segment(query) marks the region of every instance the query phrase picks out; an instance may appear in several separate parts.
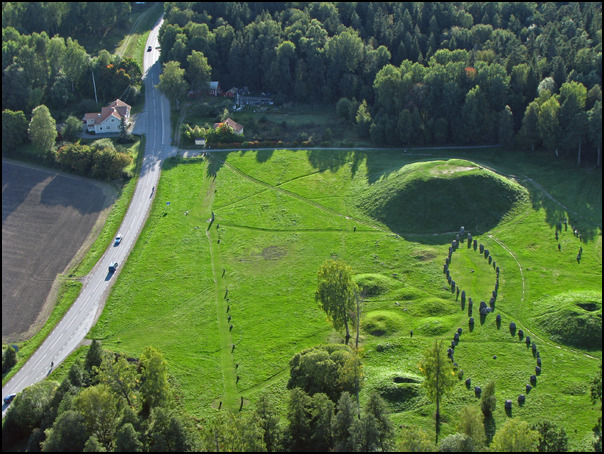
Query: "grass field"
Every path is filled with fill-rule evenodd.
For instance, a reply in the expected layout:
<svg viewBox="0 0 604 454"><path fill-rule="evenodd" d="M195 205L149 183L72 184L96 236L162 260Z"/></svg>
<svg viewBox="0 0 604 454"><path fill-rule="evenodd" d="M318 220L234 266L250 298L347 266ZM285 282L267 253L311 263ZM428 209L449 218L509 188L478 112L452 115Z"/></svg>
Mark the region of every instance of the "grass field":
<svg viewBox="0 0 604 454"><path fill-rule="evenodd" d="M502 404L509 398L515 403L511 414L531 422L547 419L565 427L574 449L587 449L598 411L590 403L589 382L597 371L602 349L584 349L563 342L544 327L541 310L550 297L575 291L571 304L599 319L601 336L601 170L569 169L563 164L521 154L485 149L468 151L454 150L367 152L266 150L215 154L211 162L198 159L165 162L152 213L90 337L103 340L104 347L137 355L149 344L164 352L186 410L199 417L213 417L219 404L235 410L255 401L260 391L269 390L283 409L289 359L300 350L323 342L343 340L330 327L314 299L317 271L325 259L339 256L352 267L357 282L365 292L361 338L366 375L361 400L374 388L387 400L396 426L416 424L432 432L434 407L422 393L417 365L423 349L440 337L449 343L458 327L464 329L454 355L465 377L440 407L443 414L441 437L455 431L455 417L461 406L478 401L463 383L467 377L480 387L495 379L497 400L494 423L500 428L507 417ZM495 312L482 320L478 313L479 302L490 298L496 278L493 266L478 252L463 246L453 254L450 271L456 282L474 300L475 327L469 330L467 305L463 310L443 275L443 263L455 234L448 222L454 215L491 254L501 271ZM401 219L380 217L371 201L383 200L392 212L420 193L427 201L443 198L442 189L452 182L467 203L430 206L430 213L409 226ZM507 328L512 321L536 342L543 365L537 384L520 408L516 400L535 371L536 360L530 348ZM515 187L511 201L476 210L471 203L486 186L493 199L508 187ZM555 241L555 225L566 216L570 224ZM405 172L417 176L411 185L396 185ZM588 292L594 306L582 304L581 292ZM582 240L573 235L574 228L580 228ZM575 259L580 246L583 250L580 263ZM495 322L496 313L502 316L501 326ZM483 175L474 181L467 174ZM442 217L442 230L434 221Z"/></svg>

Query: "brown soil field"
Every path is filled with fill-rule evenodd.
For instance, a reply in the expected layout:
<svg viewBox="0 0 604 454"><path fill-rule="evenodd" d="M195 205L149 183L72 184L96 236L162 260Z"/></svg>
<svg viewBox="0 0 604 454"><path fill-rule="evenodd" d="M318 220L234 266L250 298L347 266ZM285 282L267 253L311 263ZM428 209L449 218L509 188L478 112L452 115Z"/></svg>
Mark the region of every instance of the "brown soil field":
<svg viewBox="0 0 604 454"><path fill-rule="evenodd" d="M80 259L99 233L98 225L104 221L115 199L117 191L113 186L93 180L67 174L52 170L2 159L2 342L18 342L31 337L47 319L54 305L58 286L58 277Z"/></svg>

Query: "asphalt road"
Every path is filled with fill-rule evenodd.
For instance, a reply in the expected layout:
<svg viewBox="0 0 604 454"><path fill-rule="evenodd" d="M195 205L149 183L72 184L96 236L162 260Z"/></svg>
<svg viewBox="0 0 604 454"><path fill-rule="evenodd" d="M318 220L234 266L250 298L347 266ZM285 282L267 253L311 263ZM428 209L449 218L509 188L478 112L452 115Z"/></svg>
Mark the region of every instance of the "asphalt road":
<svg viewBox="0 0 604 454"><path fill-rule="evenodd" d="M109 292L137 239L147 218L159 179L162 160L176 153L176 149L170 146L170 112L169 101L155 87L159 82L160 66L159 62L158 33L163 20L163 15L151 31L145 46L144 65L144 78L146 97L144 121L145 120L146 148L139 180L129 208L118 232L124 237L119 245L111 245L87 277L79 297L70 309L40 347L2 389L2 397L18 392L44 379L79 346L100 315ZM112 262L118 262L117 270L112 273L107 270ZM8 406L3 403L2 413L3 417ZM148 45L152 47L152 51L147 52Z"/></svg>

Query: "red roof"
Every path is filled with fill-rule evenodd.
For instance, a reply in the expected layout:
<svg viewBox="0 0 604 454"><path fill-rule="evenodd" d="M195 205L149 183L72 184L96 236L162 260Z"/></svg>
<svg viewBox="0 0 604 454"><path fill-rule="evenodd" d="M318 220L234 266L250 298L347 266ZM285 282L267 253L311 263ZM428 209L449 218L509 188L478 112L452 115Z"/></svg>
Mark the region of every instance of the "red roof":
<svg viewBox="0 0 604 454"><path fill-rule="evenodd" d="M229 126L233 129L235 133L242 133L244 128L243 126L237 123L228 117L224 122L220 123L215 123L213 127L216 129L223 124L227 124Z"/></svg>

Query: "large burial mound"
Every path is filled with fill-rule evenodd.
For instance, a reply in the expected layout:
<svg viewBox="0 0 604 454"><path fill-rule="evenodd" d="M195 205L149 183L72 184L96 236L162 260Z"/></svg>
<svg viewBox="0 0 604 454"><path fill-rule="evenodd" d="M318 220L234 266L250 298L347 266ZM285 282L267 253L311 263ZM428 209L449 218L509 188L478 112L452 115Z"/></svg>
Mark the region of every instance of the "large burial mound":
<svg viewBox="0 0 604 454"><path fill-rule="evenodd" d="M549 333L554 341L577 347L600 350L602 346L602 294L597 292L570 292L548 297L534 303L534 320L543 330Z"/></svg>
<svg viewBox="0 0 604 454"><path fill-rule="evenodd" d="M408 164L371 185L360 198L358 206L371 216L387 225L393 231L399 233L436 233L458 231L460 224L475 233L487 231L502 221L504 217L529 198L527 190L516 182L501 176L470 161L455 159L445 161L431 161Z"/></svg>

